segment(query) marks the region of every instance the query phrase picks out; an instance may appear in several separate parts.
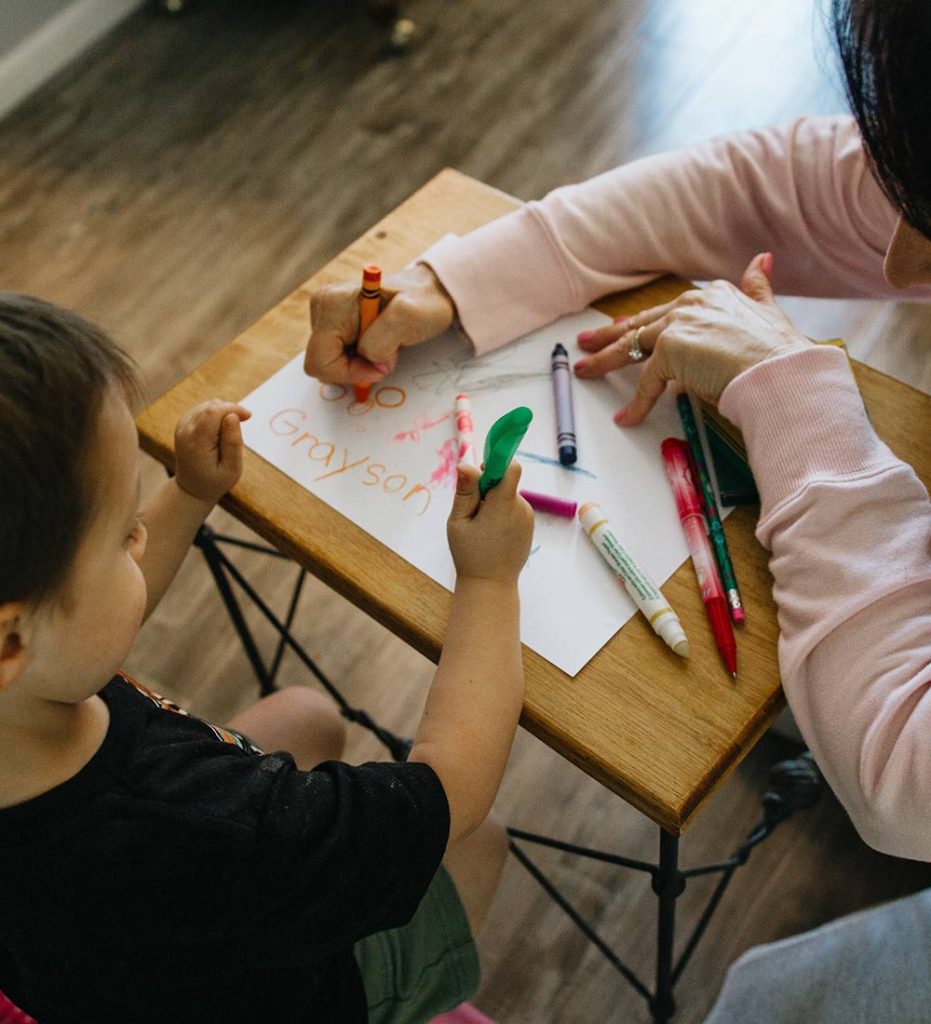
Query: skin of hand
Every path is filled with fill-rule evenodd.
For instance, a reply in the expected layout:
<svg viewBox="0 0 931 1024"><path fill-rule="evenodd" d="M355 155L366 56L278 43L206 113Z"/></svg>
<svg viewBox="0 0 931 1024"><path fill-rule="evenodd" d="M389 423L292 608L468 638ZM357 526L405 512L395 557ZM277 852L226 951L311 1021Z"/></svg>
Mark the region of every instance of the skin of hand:
<svg viewBox="0 0 931 1024"><path fill-rule="evenodd" d="M140 523L147 530L147 543L139 564L146 582L147 594L145 618L152 612L174 578L201 524L219 499L238 482L242 472L243 444L240 422L251 417L250 411L235 403L214 400L194 407L178 419L175 436L175 475L146 500L139 512Z"/></svg>
<svg viewBox="0 0 931 1024"><path fill-rule="evenodd" d="M811 346L813 342L800 333L776 304L768 276L772 268L772 256L766 252L755 257L745 271L739 288L724 280L711 282L706 288L690 290L673 301L642 312L579 338L580 347L593 354L576 361L574 368L579 378L597 378L612 370L631 364L630 345L638 328L640 349L650 357L644 361L633 399L613 417L620 426L633 426L643 421L671 380L703 399L717 403L726 386L741 373L760 362L786 352Z"/></svg>
<svg viewBox="0 0 931 1024"><path fill-rule="evenodd" d="M312 295L310 301L311 331L305 355L304 368L308 375L328 383L351 384L377 383L396 368L400 349L419 344L442 333L451 325L455 316L454 303L431 269L422 263L385 276L381 286L382 302L381 312L358 343L360 290L358 285L347 283L323 287Z"/></svg>
<svg viewBox="0 0 931 1024"><path fill-rule="evenodd" d="M242 473L243 455L243 441L240 423L251 417L251 412L240 405L215 399L194 407L179 418L175 434L175 479L180 489L198 500L214 504L237 483Z"/></svg>
<svg viewBox="0 0 931 1024"><path fill-rule="evenodd" d="M513 462L499 484L487 492L485 499L481 500L478 483L481 474L475 467L463 464L458 467L456 491L447 525L447 536L458 578L481 579L508 584L515 583L528 557L533 535L533 510L517 492L522 467Z"/></svg>

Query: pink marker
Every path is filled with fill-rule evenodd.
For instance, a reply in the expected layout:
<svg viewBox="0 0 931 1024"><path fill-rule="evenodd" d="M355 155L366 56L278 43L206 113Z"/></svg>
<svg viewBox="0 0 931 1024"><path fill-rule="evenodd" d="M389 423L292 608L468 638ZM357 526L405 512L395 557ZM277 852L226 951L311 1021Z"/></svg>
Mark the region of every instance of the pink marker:
<svg viewBox="0 0 931 1024"><path fill-rule="evenodd" d="M688 444L677 438L666 438L660 446L667 476L671 485L698 584L717 648L731 676L737 679L736 645L722 582L708 536L708 529L692 474Z"/></svg>
<svg viewBox="0 0 931 1024"><path fill-rule="evenodd" d="M475 466L474 433L474 426L471 413L471 403L468 394L461 393L456 395L455 403L456 427L458 446L458 462Z"/></svg>
<svg viewBox="0 0 931 1024"><path fill-rule="evenodd" d="M561 498L527 490L519 490L520 494L534 510L540 511L570 519L574 518L578 506L576 502Z"/></svg>

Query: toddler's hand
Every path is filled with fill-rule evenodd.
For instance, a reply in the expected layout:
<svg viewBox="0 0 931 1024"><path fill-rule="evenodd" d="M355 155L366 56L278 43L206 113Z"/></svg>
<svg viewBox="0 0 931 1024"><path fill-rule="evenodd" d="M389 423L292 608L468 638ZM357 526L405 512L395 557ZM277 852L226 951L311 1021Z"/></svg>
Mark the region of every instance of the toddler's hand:
<svg viewBox="0 0 931 1024"><path fill-rule="evenodd" d="M480 500L478 482L480 474L474 466L459 465L456 492L447 526L448 542L459 578L468 577L514 583L527 559L533 535L533 512L525 500L516 493L521 471L518 464L512 463L501 482L487 493L484 501Z"/></svg>
<svg viewBox="0 0 931 1024"><path fill-rule="evenodd" d="M180 417L175 431L176 482L183 491L200 500L215 503L239 481L242 470L243 441L240 423L251 417L251 412L239 404L215 400L194 407Z"/></svg>

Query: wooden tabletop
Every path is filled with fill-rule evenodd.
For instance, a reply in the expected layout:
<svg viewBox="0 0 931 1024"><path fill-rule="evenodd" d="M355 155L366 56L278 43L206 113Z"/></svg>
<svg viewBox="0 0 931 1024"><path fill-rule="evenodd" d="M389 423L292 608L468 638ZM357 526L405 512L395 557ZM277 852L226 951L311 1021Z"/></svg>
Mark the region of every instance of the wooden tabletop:
<svg viewBox="0 0 931 1024"><path fill-rule="evenodd" d="M766 553L753 537L757 508L740 508L726 520L726 532L747 613L747 624L738 631L739 682L732 684L719 662L690 564L684 563L663 588L690 638L692 653L687 662L670 653L638 614L573 679L524 646L526 693L522 726L672 833L680 835L703 803L759 738L783 706L776 656L777 626ZM515 208L518 201L458 172L444 170L252 326L142 412L138 420L142 448L169 467L173 464L173 430L179 414L209 397L239 401L305 347L309 327L309 294L324 284L357 279L365 262L378 262L388 272L402 267L448 232L463 234ZM242 480L222 503L232 514L432 660L438 661L450 605L450 593L248 449ZM931 398L863 365L854 366L874 426L895 453L913 465L926 486L931 478ZM665 278L646 287L607 299L597 306L612 315L628 314L671 298L688 286L681 279Z"/></svg>

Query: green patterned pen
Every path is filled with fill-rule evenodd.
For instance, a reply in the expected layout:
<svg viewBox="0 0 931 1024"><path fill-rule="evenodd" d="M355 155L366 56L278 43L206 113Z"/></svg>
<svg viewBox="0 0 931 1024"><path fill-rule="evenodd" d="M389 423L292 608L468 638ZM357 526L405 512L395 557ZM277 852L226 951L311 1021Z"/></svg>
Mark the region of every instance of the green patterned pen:
<svg viewBox="0 0 931 1024"><path fill-rule="evenodd" d="M710 538L721 575L731 617L735 624L744 623L745 616L732 564L702 448L695 419L688 395L682 391L677 398L678 410L697 475L709 528Z"/></svg>

